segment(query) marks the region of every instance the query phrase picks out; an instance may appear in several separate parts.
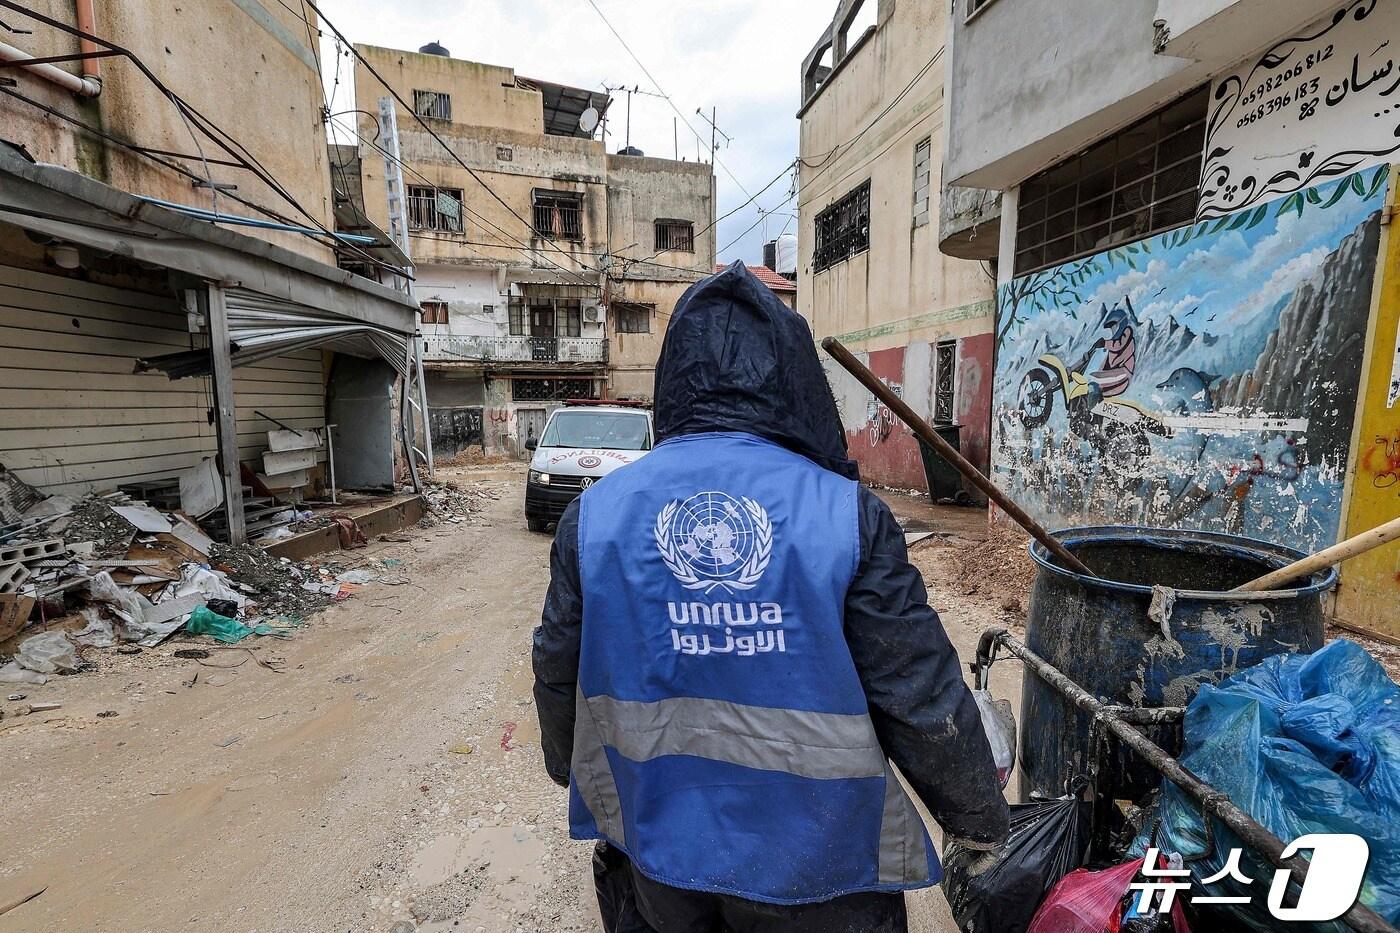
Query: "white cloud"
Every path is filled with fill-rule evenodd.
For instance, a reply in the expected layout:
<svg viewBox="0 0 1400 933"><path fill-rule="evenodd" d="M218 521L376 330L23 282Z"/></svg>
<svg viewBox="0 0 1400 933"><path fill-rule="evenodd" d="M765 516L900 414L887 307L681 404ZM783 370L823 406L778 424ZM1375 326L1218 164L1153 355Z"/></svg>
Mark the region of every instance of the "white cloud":
<svg viewBox="0 0 1400 933"><path fill-rule="evenodd" d="M1225 324L1241 324L1249 320L1258 312L1265 311L1294 290L1318 271L1332 251L1329 247L1321 246L1286 261L1277 268L1264 283L1252 292L1241 296L1242 300L1230 310L1225 320Z"/></svg>

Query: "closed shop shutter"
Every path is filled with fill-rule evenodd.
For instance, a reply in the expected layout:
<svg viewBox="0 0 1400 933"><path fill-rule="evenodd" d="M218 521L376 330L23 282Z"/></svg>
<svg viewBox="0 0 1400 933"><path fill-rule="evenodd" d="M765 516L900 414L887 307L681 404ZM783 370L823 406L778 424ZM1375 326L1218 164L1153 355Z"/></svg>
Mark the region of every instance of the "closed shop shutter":
<svg viewBox="0 0 1400 933"><path fill-rule="evenodd" d="M114 488L119 483L172 476L215 452L217 440L206 415L213 401L209 378L170 380L162 373L133 373L135 358L189 349L191 343L183 310L170 298L0 265L0 461L27 482L48 492L73 494ZM320 352L312 349L237 369L235 382L240 460L254 460L265 448L270 423L254 414L254 408L296 427L321 427L324 422L324 382Z"/></svg>

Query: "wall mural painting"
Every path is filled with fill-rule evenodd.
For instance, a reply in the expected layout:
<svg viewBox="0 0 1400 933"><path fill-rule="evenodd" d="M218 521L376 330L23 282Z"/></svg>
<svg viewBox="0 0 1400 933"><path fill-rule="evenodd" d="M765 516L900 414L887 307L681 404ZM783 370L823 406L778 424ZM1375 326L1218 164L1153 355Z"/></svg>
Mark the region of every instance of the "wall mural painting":
<svg viewBox="0 0 1400 933"><path fill-rule="evenodd" d="M1053 527L1105 523L1194 528L1245 534L1313 551L1335 541L1367 327L1388 169L1382 166L1307 192L1016 279L1000 289L994 398L994 473L1026 507Z"/></svg>

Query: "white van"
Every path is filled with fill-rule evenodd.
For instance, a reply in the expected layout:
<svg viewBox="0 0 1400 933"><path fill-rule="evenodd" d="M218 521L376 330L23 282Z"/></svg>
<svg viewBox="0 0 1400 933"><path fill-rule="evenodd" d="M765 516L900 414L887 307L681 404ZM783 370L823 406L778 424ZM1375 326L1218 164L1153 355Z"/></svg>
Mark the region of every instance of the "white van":
<svg viewBox="0 0 1400 933"><path fill-rule="evenodd" d="M633 462L652 449L654 438L651 412L642 406L613 402L570 402L552 413L539 440L527 440L525 447L533 452L526 484L525 513L528 530L540 533L558 521L569 504L597 480L618 468Z"/></svg>

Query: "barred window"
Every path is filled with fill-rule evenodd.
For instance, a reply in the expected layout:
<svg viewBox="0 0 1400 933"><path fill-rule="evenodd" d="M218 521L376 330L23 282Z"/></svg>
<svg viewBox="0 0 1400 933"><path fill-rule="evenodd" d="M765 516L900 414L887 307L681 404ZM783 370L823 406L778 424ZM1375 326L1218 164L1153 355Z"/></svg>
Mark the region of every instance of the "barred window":
<svg viewBox="0 0 1400 933"><path fill-rule="evenodd" d="M1017 277L1194 222L1198 204L1208 93L1204 86L1145 119L1022 184L1018 209L1015 273Z"/></svg>
<svg viewBox="0 0 1400 933"><path fill-rule="evenodd" d="M534 229L538 235L549 239L582 240L582 195L575 192L567 192L548 189L533 189L532 196Z"/></svg>
<svg viewBox="0 0 1400 933"><path fill-rule="evenodd" d="M925 138L915 146L913 226L917 227L929 223L931 169L931 138Z"/></svg>
<svg viewBox="0 0 1400 933"><path fill-rule="evenodd" d="M407 186L407 208L410 229L452 232L462 232L462 189L423 186Z"/></svg>
<svg viewBox="0 0 1400 933"><path fill-rule="evenodd" d="M870 181L867 181L819 213L815 221L816 244L814 256L814 271L819 272L869 249L870 199Z"/></svg>
<svg viewBox="0 0 1400 933"><path fill-rule="evenodd" d="M655 225L655 243L654 247L656 251L671 251L694 252L694 225L691 221L671 220L656 220Z"/></svg>
<svg viewBox="0 0 1400 933"><path fill-rule="evenodd" d="M614 317L614 329L616 333L650 333L652 316L655 309L654 305L614 302L610 308Z"/></svg>
<svg viewBox="0 0 1400 933"><path fill-rule="evenodd" d="M447 301L437 300L426 300L420 303L421 321L425 324L449 324L448 309Z"/></svg>
<svg viewBox="0 0 1400 933"><path fill-rule="evenodd" d="M956 340L939 341L936 347L935 392L934 397L934 421L938 424L950 424L954 423L955 402Z"/></svg>
<svg viewBox="0 0 1400 933"><path fill-rule="evenodd" d="M513 378L512 383L512 396L514 401L534 402L539 401L563 401L573 399L583 399L592 400L598 397L594 380L585 378Z"/></svg>
<svg viewBox="0 0 1400 933"><path fill-rule="evenodd" d="M520 296L510 296L508 310L509 330L510 336L527 336L527 309L525 299Z"/></svg>
<svg viewBox="0 0 1400 933"><path fill-rule="evenodd" d="M414 111L418 116L451 121L452 118L451 99L449 94L436 91L413 89L413 103Z"/></svg>

